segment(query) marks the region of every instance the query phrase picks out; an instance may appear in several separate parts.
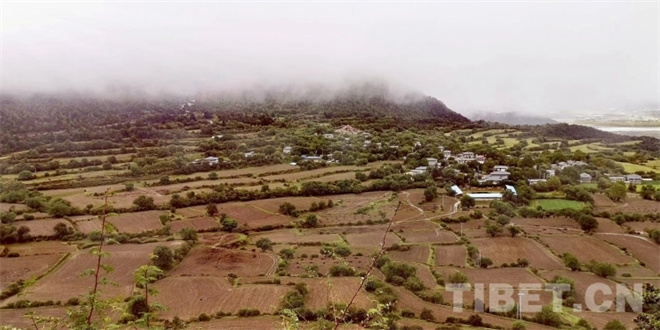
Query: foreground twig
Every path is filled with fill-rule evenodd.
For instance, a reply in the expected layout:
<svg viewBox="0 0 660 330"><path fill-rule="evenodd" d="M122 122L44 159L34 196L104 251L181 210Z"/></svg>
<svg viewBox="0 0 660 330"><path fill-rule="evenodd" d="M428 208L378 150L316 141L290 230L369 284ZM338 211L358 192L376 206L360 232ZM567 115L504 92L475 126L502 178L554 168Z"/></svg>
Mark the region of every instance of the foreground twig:
<svg viewBox="0 0 660 330"><path fill-rule="evenodd" d="M351 299L345 308L340 318L335 318L335 323L334 330L338 329L341 320L344 320L347 314L349 309L352 305L354 301L368 279L369 276L375 267L378 261L386 249L386 239L392 225L400 207L402 203L400 200L392 217L390 220L382 238L382 241L379 250L374 257L372 262L367 271L365 275L362 279L359 286L356 290Z"/></svg>
<svg viewBox="0 0 660 330"><path fill-rule="evenodd" d="M101 239L99 247L97 253L97 258L96 269L94 275L94 287L90 299L90 310L86 320L87 325L91 327L93 313L95 308L97 291L98 291L99 277L101 266L101 260L103 256L102 252L105 239L106 209L107 211L109 189L105 194L104 199L104 204L102 213L101 218L102 222L101 229Z"/></svg>

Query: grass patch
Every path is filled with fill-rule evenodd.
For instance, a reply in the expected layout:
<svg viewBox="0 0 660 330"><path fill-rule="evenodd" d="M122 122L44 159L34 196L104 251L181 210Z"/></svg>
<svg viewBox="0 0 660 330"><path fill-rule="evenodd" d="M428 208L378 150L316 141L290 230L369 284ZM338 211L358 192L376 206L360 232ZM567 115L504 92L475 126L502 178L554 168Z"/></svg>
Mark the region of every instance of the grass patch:
<svg viewBox="0 0 660 330"><path fill-rule="evenodd" d="M584 208L584 203L582 202L575 201L563 199L540 199L538 200L534 200L532 204L533 207L540 207L545 210L557 210L569 208L579 210Z"/></svg>
<svg viewBox="0 0 660 330"><path fill-rule="evenodd" d="M616 162L617 164L622 165L625 171L629 173L633 173L639 171L660 173L660 169L656 169L648 166L634 164L622 162Z"/></svg>

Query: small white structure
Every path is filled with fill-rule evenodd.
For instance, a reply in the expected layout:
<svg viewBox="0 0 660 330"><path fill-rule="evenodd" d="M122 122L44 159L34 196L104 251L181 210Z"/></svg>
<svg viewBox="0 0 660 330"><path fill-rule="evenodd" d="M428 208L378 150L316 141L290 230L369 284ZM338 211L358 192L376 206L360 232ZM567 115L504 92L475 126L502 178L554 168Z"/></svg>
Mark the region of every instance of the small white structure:
<svg viewBox="0 0 660 330"><path fill-rule="evenodd" d="M211 138L215 140L219 140L219 139L223 138L224 135L215 135Z"/></svg>
<svg viewBox="0 0 660 330"><path fill-rule="evenodd" d="M323 161L322 157L318 156L310 156L304 155L300 157L303 159L301 160L315 162L319 162Z"/></svg>
<svg viewBox="0 0 660 330"><path fill-rule="evenodd" d="M636 174L625 175L625 181L629 183L629 184L633 184L637 185L642 183L642 178L640 175Z"/></svg>
<svg viewBox="0 0 660 330"><path fill-rule="evenodd" d="M412 175L416 175L426 173L428 168L425 166L420 166L408 172L407 173L407 174Z"/></svg>
<svg viewBox="0 0 660 330"><path fill-rule="evenodd" d="M590 183L592 180L592 176L587 173L581 173L580 176L580 183Z"/></svg>
<svg viewBox="0 0 660 330"><path fill-rule="evenodd" d="M498 172L507 172L507 171L509 167L504 165L496 165L495 167L494 165L493 171Z"/></svg>
<svg viewBox="0 0 660 330"><path fill-rule="evenodd" d="M244 157L247 158L249 158L255 156L255 152L254 151L251 151L244 153Z"/></svg>
<svg viewBox="0 0 660 330"><path fill-rule="evenodd" d="M290 154L292 150L292 147L288 146L286 147L284 147L282 152L285 154Z"/></svg>
<svg viewBox="0 0 660 330"><path fill-rule="evenodd" d="M427 162L429 167L437 167L438 163L438 159L434 158L426 158Z"/></svg>
<svg viewBox="0 0 660 330"><path fill-rule="evenodd" d="M413 146L416 147L420 147L422 146L421 142L417 141L415 142L414 142Z"/></svg>
<svg viewBox="0 0 660 330"><path fill-rule="evenodd" d="M323 137L327 139L334 139L334 134L326 133L328 134L323 134Z"/></svg>
<svg viewBox="0 0 660 330"><path fill-rule="evenodd" d="M203 160L211 165L215 165L219 163L219 158L217 157L207 157Z"/></svg>
<svg viewBox="0 0 660 330"><path fill-rule="evenodd" d="M455 196L459 196L463 195L463 193L461 189L456 185L452 185L450 189L454 192Z"/></svg>
<svg viewBox="0 0 660 330"><path fill-rule="evenodd" d="M452 154L451 150L444 150L443 153L444 158L446 159L450 158Z"/></svg>
<svg viewBox="0 0 660 330"><path fill-rule="evenodd" d="M528 179L528 183L529 185L533 185L541 182L547 182L547 180L545 179Z"/></svg>

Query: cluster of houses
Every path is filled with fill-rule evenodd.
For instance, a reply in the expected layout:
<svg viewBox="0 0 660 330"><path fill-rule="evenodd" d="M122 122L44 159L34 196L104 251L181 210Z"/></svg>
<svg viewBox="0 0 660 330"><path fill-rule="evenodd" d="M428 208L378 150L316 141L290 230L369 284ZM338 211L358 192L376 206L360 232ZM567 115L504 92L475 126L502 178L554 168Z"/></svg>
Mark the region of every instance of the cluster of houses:
<svg viewBox="0 0 660 330"><path fill-rule="evenodd" d="M644 180L640 175L636 174L628 174L630 175L618 176L608 176L610 181L615 182L623 182L627 184L632 184L636 185L641 184ZM580 173L580 183L590 183L592 180L592 176L587 173Z"/></svg>
<svg viewBox="0 0 660 330"><path fill-rule="evenodd" d="M492 172L478 179L479 183L485 183L489 182L493 184L497 184L501 182L509 179L510 172L508 172L508 166L502 165L495 165Z"/></svg>
<svg viewBox="0 0 660 330"><path fill-rule="evenodd" d="M504 193L494 192L475 192L473 193L467 193L466 195L475 199L476 200L498 200L503 199ZM458 186L454 185L450 188L454 192L454 196L461 197L464 193ZM517 196L517 192L514 186L509 185L505 185L504 191L509 191L515 196Z"/></svg>

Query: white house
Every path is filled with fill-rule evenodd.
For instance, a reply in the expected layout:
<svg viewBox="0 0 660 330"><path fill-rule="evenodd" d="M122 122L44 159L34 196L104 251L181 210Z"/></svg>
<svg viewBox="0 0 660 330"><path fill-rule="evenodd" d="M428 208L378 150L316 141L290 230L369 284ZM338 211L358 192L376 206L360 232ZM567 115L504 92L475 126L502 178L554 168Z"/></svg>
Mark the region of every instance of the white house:
<svg viewBox="0 0 660 330"><path fill-rule="evenodd" d="M437 167L438 163L438 160L435 158L426 158L427 162L429 167Z"/></svg>
<svg viewBox="0 0 660 330"><path fill-rule="evenodd" d="M284 147L282 152L285 154L290 154L292 150L292 147L288 146L286 147Z"/></svg>
<svg viewBox="0 0 660 330"><path fill-rule="evenodd" d="M547 180L545 179L528 179L528 183L529 185L533 185L541 182L547 182Z"/></svg>
<svg viewBox="0 0 660 330"><path fill-rule="evenodd" d="M407 173L407 174L412 175L422 174L426 172L427 171L427 167L425 166L420 166L408 172Z"/></svg>
<svg viewBox="0 0 660 330"><path fill-rule="evenodd" d="M587 173L581 173L580 176L580 182L583 183L590 183L592 179L592 176Z"/></svg>
<svg viewBox="0 0 660 330"><path fill-rule="evenodd" d="M494 172L505 172L507 171L509 167L504 165L495 165L493 169Z"/></svg>
<svg viewBox="0 0 660 330"><path fill-rule="evenodd" d="M334 134L326 133L328 134L323 134L323 137L327 139L334 139Z"/></svg>
<svg viewBox="0 0 660 330"><path fill-rule="evenodd" d="M444 150L443 153L444 158L446 159L450 158L452 153L451 150Z"/></svg>
<svg viewBox="0 0 660 330"><path fill-rule="evenodd" d="M420 147L422 146L421 142L417 141L413 143L414 147Z"/></svg>
<svg viewBox="0 0 660 330"><path fill-rule="evenodd" d="M642 178L640 175L636 174L625 175L625 182L626 180L629 184L633 184L637 185L642 183Z"/></svg>
<svg viewBox="0 0 660 330"><path fill-rule="evenodd" d="M207 157L203 160L211 165L215 165L219 163L219 158L217 157Z"/></svg>
<svg viewBox="0 0 660 330"><path fill-rule="evenodd" d="M244 157L247 158L253 157L255 154L255 152L254 151L251 151L244 153Z"/></svg>
<svg viewBox="0 0 660 330"><path fill-rule="evenodd" d="M318 156L310 156L304 155L300 157L303 159L301 160L315 162L319 162L323 161L322 157Z"/></svg>

